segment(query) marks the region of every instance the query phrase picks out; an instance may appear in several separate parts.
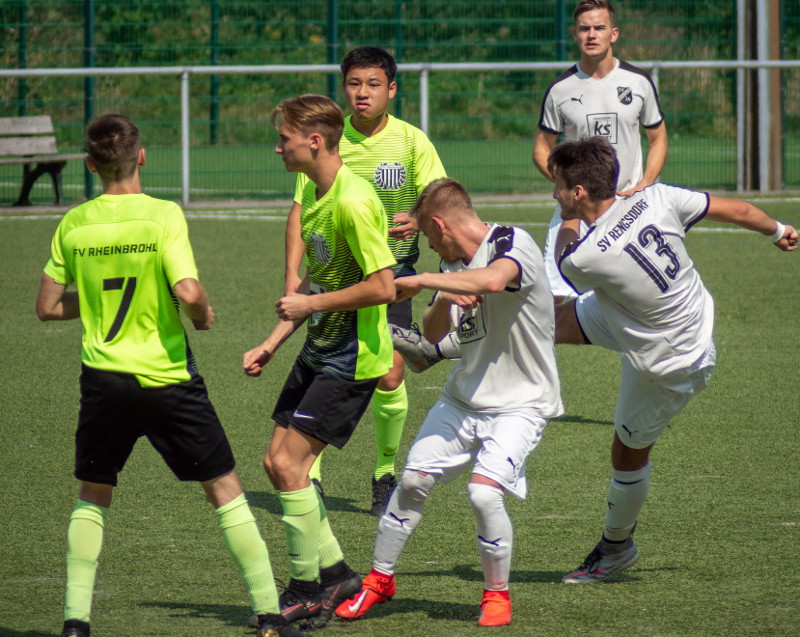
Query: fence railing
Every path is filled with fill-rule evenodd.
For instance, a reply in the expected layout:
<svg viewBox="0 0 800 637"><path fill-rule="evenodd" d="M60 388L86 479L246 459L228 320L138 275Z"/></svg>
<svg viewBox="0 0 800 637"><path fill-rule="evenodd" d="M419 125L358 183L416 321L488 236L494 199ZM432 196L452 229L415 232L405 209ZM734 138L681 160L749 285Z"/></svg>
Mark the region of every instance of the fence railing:
<svg viewBox="0 0 800 637"><path fill-rule="evenodd" d="M190 200L190 83L192 76L231 75L340 73L338 65L244 65L240 66L188 66L104 68L0 69L0 78L76 76L81 77L142 76L174 76L180 83L181 151L181 201L185 206ZM800 69L800 60L760 60L756 61L637 61L632 64L649 71L654 82L658 88L660 71L672 69L717 69L737 71L737 190L743 189L745 143L744 134L748 114L744 97L744 71L756 69L763 73L770 69ZM557 71L565 69L565 62L461 63L436 63L398 64L398 72L419 73L420 127L427 132L431 121L429 88L431 73L483 71L495 72L526 71ZM758 118L760 131L769 131L772 108L770 93L765 82L761 82L753 114ZM769 134L759 134L759 183L762 191L767 191L770 182L769 147Z"/></svg>

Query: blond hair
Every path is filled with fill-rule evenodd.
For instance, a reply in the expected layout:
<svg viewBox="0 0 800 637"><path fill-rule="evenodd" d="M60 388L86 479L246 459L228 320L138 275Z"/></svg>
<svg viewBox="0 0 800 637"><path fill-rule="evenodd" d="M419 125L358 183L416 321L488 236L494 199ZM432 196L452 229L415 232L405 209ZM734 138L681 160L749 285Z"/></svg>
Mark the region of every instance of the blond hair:
<svg viewBox="0 0 800 637"><path fill-rule="evenodd" d="M344 123L344 114L341 108L329 97L318 95L309 94L286 99L282 102L272 111L271 120L276 129L283 124L295 131L308 135L313 132L319 132L325 140L325 145L328 150L335 148L338 144L342 134Z"/></svg>

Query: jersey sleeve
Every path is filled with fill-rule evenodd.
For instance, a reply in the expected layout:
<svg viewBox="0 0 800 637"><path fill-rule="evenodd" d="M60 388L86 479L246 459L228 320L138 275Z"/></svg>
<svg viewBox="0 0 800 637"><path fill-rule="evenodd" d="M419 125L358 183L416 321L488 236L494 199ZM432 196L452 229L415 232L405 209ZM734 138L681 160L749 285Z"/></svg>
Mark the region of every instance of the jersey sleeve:
<svg viewBox="0 0 800 637"><path fill-rule="evenodd" d="M681 187L664 184L655 184L649 188L652 188L669 203L669 208L673 210L684 230L688 231L691 227L703 219L708 211L709 201L708 193L696 191ZM667 208L666 204L663 208Z"/></svg>
<svg viewBox="0 0 800 637"><path fill-rule="evenodd" d="M66 259L63 246L63 233L64 223L62 219L51 241L51 255L44 269L44 273L51 277L56 283L68 285L74 282L74 275Z"/></svg>
<svg viewBox="0 0 800 637"><path fill-rule="evenodd" d="M189 240L187 224L182 211L177 205L173 205L168 214L165 228L164 247L162 257L162 265L168 281L171 286L184 279L190 278L197 280L198 276L192 248Z"/></svg>
<svg viewBox="0 0 800 637"><path fill-rule="evenodd" d="M540 116L538 124L538 128L545 132L557 135L563 132L563 122L561 118L559 110L556 106L551 85L542 101Z"/></svg>
<svg viewBox="0 0 800 637"><path fill-rule="evenodd" d="M307 176L303 173L297 173L297 177L295 187L295 191L293 199L294 202L302 205L303 197L303 192L309 180Z"/></svg>
<svg viewBox="0 0 800 637"><path fill-rule="evenodd" d="M660 125L664 119L659 100L657 90L649 75L642 71L642 89L644 97L643 103L643 107L640 113L640 122L643 127L648 128L654 128Z"/></svg>
<svg viewBox="0 0 800 637"><path fill-rule="evenodd" d="M341 198L334 207L334 221L345 237L358 264L365 276L385 268L394 266L396 262L388 246L386 238L388 234L386 215L382 205L375 195L370 196Z"/></svg>
<svg viewBox="0 0 800 637"><path fill-rule="evenodd" d="M416 165L416 192L418 196L427 185L436 179L443 178L447 176L443 165L434 146L428 137L421 130L417 136L416 144L417 148Z"/></svg>

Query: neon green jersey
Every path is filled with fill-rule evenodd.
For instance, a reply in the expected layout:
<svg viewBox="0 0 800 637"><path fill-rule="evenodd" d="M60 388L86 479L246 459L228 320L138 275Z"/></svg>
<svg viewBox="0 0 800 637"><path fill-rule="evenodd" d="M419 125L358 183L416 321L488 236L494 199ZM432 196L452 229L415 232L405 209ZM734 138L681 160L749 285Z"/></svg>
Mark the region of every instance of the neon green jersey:
<svg viewBox="0 0 800 637"><path fill-rule="evenodd" d="M384 239L387 233L386 217L382 206L370 184L342 165L331 188L321 199L316 200L316 185L310 180L301 195L301 233L306 249L306 261L312 294L335 291L359 283L369 274L394 265L395 261ZM325 369L349 379L358 380L379 377L387 373L392 363L392 346L386 318L386 304L352 311L320 312L310 316L307 323L308 333L300 358L313 369Z"/></svg>
<svg viewBox="0 0 800 637"><path fill-rule="evenodd" d="M396 213L408 211L412 208L422 190L433 180L446 177L444 168L433 145L423 131L389 114L386 126L372 137L366 137L353 128L350 115L346 119L339 149L342 159L349 168L372 184L385 210L389 227L399 225L391 221ZM406 240L398 240L387 235L388 244L397 262L394 271L395 277L415 274L414 265L419 258L418 235ZM299 195L307 182L307 177L301 174L298 178L295 200L300 203Z"/></svg>
<svg viewBox="0 0 800 637"><path fill-rule="evenodd" d="M67 285L75 282L78 291L82 328L82 361L88 366L96 369L134 374L143 387L161 386L185 381L197 373L179 313L177 300L172 293L172 285L186 278L198 279L184 215L178 205L142 194L104 195L68 211L60 223L51 243L51 256L44 271L58 283Z"/></svg>

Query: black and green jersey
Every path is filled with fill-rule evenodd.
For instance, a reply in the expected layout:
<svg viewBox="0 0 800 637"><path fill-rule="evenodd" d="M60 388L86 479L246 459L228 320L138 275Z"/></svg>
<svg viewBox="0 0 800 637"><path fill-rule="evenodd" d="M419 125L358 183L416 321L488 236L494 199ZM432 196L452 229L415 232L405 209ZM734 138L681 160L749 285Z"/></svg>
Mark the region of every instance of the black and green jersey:
<svg viewBox="0 0 800 637"><path fill-rule="evenodd" d="M395 117L388 116L387 126L371 137L366 137L354 129L349 115L345 120L345 125L339 148L342 159L349 168L372 184L385 210L388 226L399 225L391 222L395 214L409 211L415 203L421 191L432 181L447 175L433 145L423 131ZM394 268L395 277L415 274L414 266L419 257L418 235L406 240L398 240L387 236L388 245L398 264ZM307 183L307 177L301 174L298 179L295 201L300 203L299 194Z"/></svg>
<svg viewBox="0 0 800 637"><path fill-rule="evenodd" d="M306 261L312 294L336 291L359 283L369 274L393 265L395 261L386 244L387 226L383 208L370 184L342 165L331 188L321 199L316 200L316 185L309 180L301 195L301 233L305 246ZM307 322L308 333L300 358L313 369L327 369L345 378L357 380L379 377L388 372L392 363L392 346L386 318L386 305L379 305L352 311L322 312L312 314Z"/></svg>
<svg viewBox="0 0 800 637"><path fill-rule="evenodd" d="M68 211L60 223L51 243L51 256L44 271L58 283L67 285L75 283L78 292L82 327L82 361L88 366L96 369L134 374L144 388L184 382L197 373L171 286L185 278L197 279L197 272L183 211L176 204L140 194L104 195Z"/></svg>

